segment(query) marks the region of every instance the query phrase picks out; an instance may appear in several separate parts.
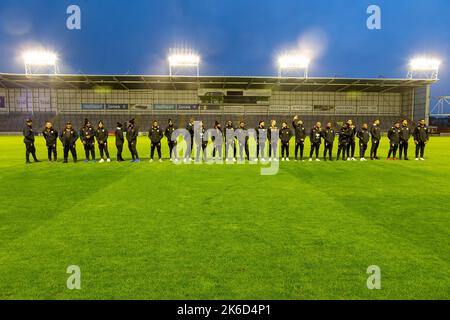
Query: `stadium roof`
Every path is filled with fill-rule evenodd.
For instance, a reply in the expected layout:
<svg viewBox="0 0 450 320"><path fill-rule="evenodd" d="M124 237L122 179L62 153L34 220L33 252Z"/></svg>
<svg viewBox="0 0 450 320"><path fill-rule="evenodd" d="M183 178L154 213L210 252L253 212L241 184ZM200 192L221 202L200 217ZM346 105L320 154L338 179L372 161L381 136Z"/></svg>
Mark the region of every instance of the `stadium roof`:
<svg viewBox="0 0 450 320"><path fill-rule="evenodd" d="M161 90L185 90L208 89L269 89L286 91L347 92L352 91L363 92L402 92L437 82L437 80L425 79L397 79L379 78L375 79L351 78L296 78L274 77L226 76L202 76L198 77L184 76L171 76L125 75L42 75L4 74L0 73L0 87L7 88L23 88L27 89L40 88L67 89L88 89L105 88L123 90L150 89Z"/></svg>

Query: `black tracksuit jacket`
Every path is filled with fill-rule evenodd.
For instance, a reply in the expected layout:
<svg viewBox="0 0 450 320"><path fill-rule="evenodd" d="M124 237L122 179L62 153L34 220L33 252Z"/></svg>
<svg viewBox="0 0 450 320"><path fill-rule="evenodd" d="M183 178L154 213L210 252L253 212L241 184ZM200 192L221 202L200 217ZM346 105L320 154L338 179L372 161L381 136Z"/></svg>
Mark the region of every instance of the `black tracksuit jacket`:
<svg viewBox="0 0 450 320"><path fill-rule="evenodd" d="M388 136L391 145L398 145L400 142L400 134L401 130L399 128L393 127L388 131Z"/></svg>
<svg viewBox="0 0 450 320"><path fill-rule="evenodd" d="M360 129L357 134L357 136L361 144L367 145L370 139L370 134L368 130L369 129Z"/></svg>
<svg viewBox="0 0 450 320"><path fill-rule="evenodd" d="M50 129L44 129L43 134L44 137L46 142L46 146L49 147L55 147L58 139L58 132L52 128Z"/></svg>
<svg viewBox="0 0 450 320"><path fill-rule="evenodd" d="M152 127L149 131L149 132L148 136L151 141L151 143L155 145L159 144L164 136L164 132L160 128L159 126L157 127Z"/></svg>
<svg viewBox="0 0 450 320"><path fill-rule="evenodd" d="M307 134L306 135L306 130L304 127L304 126L296 124L296 123L294 120L292 124L295 132L295 137L296 143L300 143L305 141Z"/></svg>

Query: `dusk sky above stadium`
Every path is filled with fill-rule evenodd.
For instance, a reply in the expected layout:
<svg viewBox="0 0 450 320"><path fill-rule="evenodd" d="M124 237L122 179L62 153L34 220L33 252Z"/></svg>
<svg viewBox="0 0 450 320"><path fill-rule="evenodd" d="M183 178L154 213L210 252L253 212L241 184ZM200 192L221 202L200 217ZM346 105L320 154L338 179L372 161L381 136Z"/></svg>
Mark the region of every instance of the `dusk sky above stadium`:
<svg viewBox="0 0 450 320"><path fill-rule="evenodd" d="M450 11L450 2L446 0L417 0L357 1L335 0L313 1L289 0L282 1L268 0L237 1L229 0L143 0L79 1L25 0L19 1L1 0L0 8L0 73L24 73L20 57L22 50L38 46L42 46L56 51L61 57L61 73L108 74L168 74L167 57L169 48L192 48L202 56L201 75L237 75L270 76L277 74L275 60L280 53L294 49L299 46L312 48L314 55L310 72L312 77L406 77L409 59L419 55L438 57L442 62L439 84L433 86L432 95L450 95L450 28L445 13ZM369 30L366 25L367 7L372 4L380 5L382 14L382 30ZM81 30L68 30L66 26L66 9L73 3L81 8Z"/></svg>

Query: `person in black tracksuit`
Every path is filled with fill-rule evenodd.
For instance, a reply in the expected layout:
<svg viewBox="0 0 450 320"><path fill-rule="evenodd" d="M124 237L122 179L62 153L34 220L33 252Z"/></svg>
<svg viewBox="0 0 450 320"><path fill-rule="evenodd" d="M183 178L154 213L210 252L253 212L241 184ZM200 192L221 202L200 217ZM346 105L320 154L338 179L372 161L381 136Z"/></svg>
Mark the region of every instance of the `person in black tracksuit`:
<svg viewBox="0 0 450 320"><path fill-rule="evenodd" d="M53 157L53 161L57 162L57 147L58 133L53 127L52 123L50 122L46 122L45 127L43 131L43 135L45 139L47 148L48 150L48 159L51 163L52 161L52 155Z"/></svg>
<svg viewBox="0 0 450 320"><path fill-rule="evenodd" d="M239 127L236 131L236 135L238 143L239 148L240 160L242 163L244 160L244 151L246 157L248 161L251 161L250 157L249 148L249 143L248 145L249 137L247 131L245 127L245 123L241 120Z"/></svg>
<svg viewBox="0 0 450 320"><path fill-rule="evenodd" d="M261 156L261 160L265 162L265 151L267 139L267 129L265 129L265 123L264 121L260 121L258 126L256 130L257 144L256 148L257 147L256 157L258 160L260 155Z"/></svg>
<svg viewBox="0 0 450 320"><path fill-rule="evenodd" d="M310 140L311 144L310 157L309 161L313 161L314 152L316 156L316 161L320 161L319 156L320 144L321 146L322 132L321 123L317 122L315 126L311 129L310 134Z"/></svg>
<svg viewBox="0 0 450 320"><path fill-rule="evenodd" d="M119 121L117 124L117 127L115 133L117 153L117 161L119 162L123 162L124 160L122 156L124 141L125 141L124 137L123 126Z"/></svg>
<svg viewBox="0 0 450 320"><path fill-rule="evenodd" d="M30 119L26 119L26 124L23 130L24 143L26 147L26 163L29 164L30 162L30 154L31 154L34 160L34 162L41 162L37 159L36 155L35 140L35 135L34 131L32 127L32 120Z"/></svg>
<svg viewBox="0 0 450 320"><path fill-rule="evenodd" d="M371 128L370 132L372 139L372 143L370 155L371 160L375 160L374 159L378 160L377 152L378 150L381 138L381 136L380 121L376 120Z"/></svg>
<svg viewBox="0 0 450 320"><path fill-rule="evenodd" d="M158 122L157 121L153 121L152 126L149 131L148 136L151 142L151 146L150 161L154 161L153 160L155 149L157 150L159 161L162 162L161 143L162 138L164 137L164 133L162 129L158 126Z"/></svg>
<svg viewBox="0 0 450 320"><path fill-rule="evenodd" d="M270 162L273 158L274 161L278 161L278 157L277 155L278 151L279 135L279 129L278 129L276 120L271 120L270 126L267 131L268 141L269 139L269 158Z"/></svg>
<svg viewBox="0 0 450 320"><path fill-rule="evenodd" d="M404 159L405 160L409 160L408 157L408 152L409 142L411 135L411 131L408 125L408 120L403 120L400 134L399 155L400 160Z"/></svg>
<svg viewBox="0 0 450 320"><path fill-rule="evenodd" d="M324 161L327 161L327 154L331 162L333 159L332 155L336 132L332 129L332 124L328 123L326 128L322 133L323 136L325 149L324 150Z"/></svg>
<svg viewBox="0 0 450 320"><path fill-rule="evenodd" d="M212 157L213 155L214 160L218 161L222 161L223 159L223 133L221 128L221 124L217 121L215 121L214 129L215 133L216 136L211 136L211 140L212 140L214 144L213 153ZM218 154L218 159L216 159L216 154ZM217 135L217 140L216 138Z"/></svg>
<svg viewBox="0 0 450 320"><path fill-rule="evenodd" d="M186 130L189 132L190 136L190 148L188 145L188 149L186 151L185 156L185 160L190 159L188 160L192 161L192 151L194 147L194 139L195 131L194 133L195 128L195 124L194 119L190 119L190 120L187 126L186 125Z"/></svg>
<svg viewBox="0 0 450 320"><path fill-rule="evenodd" d="M360 160L362 161L366 161L365 156L366 151L368 146L368 143L370 139L370 134L368 130L368 124L366 123L364 123L359 131L358 130L357 136L359 140L360 154Z"/></svg>
<svg viewBox="0 0 450 320"><path fill-rule="evenodd" d="M236 143L237 137L236 139L235 131L236 131L233 125L232 121L227 121L227 124L224 130L224 136L226 149L225 150L225 157L227 162L230 160L236 161L237 148ZM230 147L234 148L233 149L233 159L229 158L228 156Z"/></svg>
<svg viewBox="0 0 450 320"><path fill-rule="evenodd" d="M68 163L68 159L69 151L71 152L74 162L77 162L76 142L79 138L78 133L74 129L71 123L72 122L67 122L65 129L60 133L60 139L62 143L64 152L64 163Z"/></svg>
<svg viewBox="0 0 450 320"><path fill-rule="evenodd" d="M390 149L388 155L388 160L397 160L397 153L400 141L400 135L401 131L399 122L397 122L388 132L388 137L390 141ZM390 157L393 156L392 158Z"/></svg>
<svg viewBox="0 0 450 320"><path fill-rule="evenodd" d="M282 127L280 131L281 151L282 157L282 161L285 161L283 160L289 161L290 140L292 136L292 133L286 122L282 122Z"/></svg>
<svg viewBox="0 0 450 320"><path fill-rule="evenodd" d="M81 140L84 146L85 154L86 158L85 162L91 161L90 160L90 155L92 161L95 161L95 130L92 125L88 119L85 119L85 121L84 125L81 129L80 131L81 135Z"/></svg>
<svg viewBox="0 0 450 320"><path fill-rule="evenodd" d="M345 155L348 150L348 145L351 134L350 124L346 122L341 128L339 133L339 137L338 139L339 143L337 155L337 160L340 160L341 152L342 154L342 160L346 160L349 155Z"/></svg>
<svg viewBox="0 0 450 320"><path fill-rule="evenodd" d="M348 120L349 128L349 134L347 144L347 156L348 160L356 160L354 156L355 155L356 143L356 128L352 121L353 120Z"/></svg>
<svg viewBox="0 0 450 320"><path fill-rule="evenodd" d="M168 121L168 125L165 130L164 133L164 134L167 139L169 150L170 157L170 161L177 161L177 150L176 152L177 141L172 141L172 134L174 133L175 129L174 124L170 118Z"/></svg>
<svg viewBox="0 0 450 320"><path fill-rule="evenodd" d="M109 132L107 128L105 128L103 121L99 121L97 131L96 129L95 134L97 141L100 153L100 158L101 158L100 162L104 162L104 155L106 155L107 161L110 162L110 158L108 149L108 145L107 140L108 140Z"/></svg>
<svg viewBox="0 0 450 320"><path fill-rule="evenodd" d="M429 140L429 131L427 126L425 120L421 120L419 124L415 129L413 134L415 143L416 145L416 160L419 160L419 156L420 156L420 160L424 161L424 156L425 146L428 144Z"/></svg>
<svg viewBox="0 0 450 320"><path fill-rule="evenodd" d="M126 138L128 142L128 147L130 151L132 158L131 162L135 162L136 163L140 162L140 161L137 150L137 140L139 133L139 129L136 127L134 118L133 120L132 118L128 123L126 135Z"/></svg>
<svg viewBox="0 0 450 320"><path fill-rule="evenodd" d="M202 151L203 153L203 159L206 163L207 159L207 155L206 151L208 142L205 138L206 134L206 130L204 126L203 121L200 121L200 126L196 130L196 132L194 132L194 136L196 145L196 163L200 162L200 157Z"/></svg>
<svg viewBox="0 0 450 320"><path fill-rule="evenodd" d="M292 124L295 131L295 159L297 162L298 158L298 153L300 150L300 160L303 161L304 149L306 136L307 136L305 127L303 125L303 121L299 120L298 116L295 116L293 121Z"/></svg>

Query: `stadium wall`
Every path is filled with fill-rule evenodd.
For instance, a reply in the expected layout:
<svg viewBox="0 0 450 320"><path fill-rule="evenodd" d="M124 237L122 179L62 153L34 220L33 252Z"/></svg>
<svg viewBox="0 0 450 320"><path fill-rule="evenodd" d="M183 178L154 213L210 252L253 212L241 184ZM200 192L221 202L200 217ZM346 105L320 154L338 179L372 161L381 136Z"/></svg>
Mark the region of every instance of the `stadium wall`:
<svg viewBox="0 0 450 320"><path fill-rule="evenodd" d="M122 122L132 118L140 119L142 130L147 129L151 120L156 119L165 124L168 118L172 118L182 127L191 117L204 120L207 126L212 126L216 119L223 122L229 119L236 121L245 119L249 126L255 126L260 119L268 120L273 118L282 121L290 121L292 116L300 115L310 127L316 121L339 123L351 118L357 123L370 122L377 118L381 118L384 129L390 128L393 121L405 118L416 122L424 118L428 119L429 107L429 85L402 93L353 92L310 92L272 91L268 100L261 103L249 105L205 104L201 102L199 90L110 90L106 88L88 89L61 89L39 88L34 89L16 88L0 88L0 97L4 97L4 106L0 109L1 131L20 131L25 118L29 116L35 119L36 124L40 127L47 120L51 120L61 127L67 119L73 121L75 125L86 117L92 118L92 121L105 120L110 128L118 121Z"/></svg>

